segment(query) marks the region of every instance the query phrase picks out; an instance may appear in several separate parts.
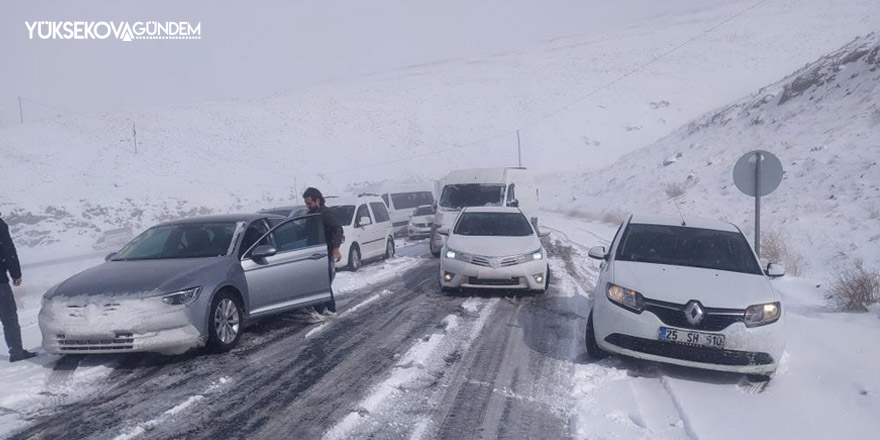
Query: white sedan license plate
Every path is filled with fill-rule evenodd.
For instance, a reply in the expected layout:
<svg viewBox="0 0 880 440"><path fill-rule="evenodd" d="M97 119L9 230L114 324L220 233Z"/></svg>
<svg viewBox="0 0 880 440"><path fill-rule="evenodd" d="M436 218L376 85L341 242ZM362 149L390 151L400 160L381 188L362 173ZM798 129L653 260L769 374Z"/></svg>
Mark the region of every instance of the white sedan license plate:
<svg viewBox="0 0 880 440"><path fill-rule="evenodd" d="M724 346L725 336L720 334L707 333L666 327L660 327L659 332L659 340L665 342L669 342L688 345L722 349Z"/></svg>

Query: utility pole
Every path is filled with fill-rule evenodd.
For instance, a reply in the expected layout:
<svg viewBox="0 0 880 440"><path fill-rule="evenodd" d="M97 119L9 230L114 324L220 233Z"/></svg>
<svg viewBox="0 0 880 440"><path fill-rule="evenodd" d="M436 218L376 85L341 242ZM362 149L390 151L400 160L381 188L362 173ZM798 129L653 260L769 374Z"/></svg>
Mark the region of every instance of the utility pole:
<svg viewBox="0 0 880 440"><path fill-rule="evenodd" d="M516 133L517 133L518 158L519 166L520 167L522 167L521 145L520 136L520 130L518 129Z"/></svg>
<svg viewBox="0 0 880 440"><path fill-rule="evenodd" d="M135 154L138 154L137 146L136 129L136 124L133 120L132 130L134 146L134 150Z"/></svg>
<svg viewBox="0 0 880 440"><path fill-rule="evenodd" d="M24 122L23 115L23 111L22 100L20 96L18 98L19 102L20 112L20 118L22 125Z"/></svg>

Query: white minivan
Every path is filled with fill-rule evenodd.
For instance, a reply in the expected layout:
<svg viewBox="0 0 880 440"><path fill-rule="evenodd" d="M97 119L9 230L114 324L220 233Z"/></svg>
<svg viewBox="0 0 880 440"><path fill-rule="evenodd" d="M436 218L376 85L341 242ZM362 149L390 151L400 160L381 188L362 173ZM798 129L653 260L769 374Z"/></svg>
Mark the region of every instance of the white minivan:
<svg viewBox="0 0 880 440"><path fill-rule="evenodd" d="M401 234L406 233L410 219L417 207L424 205L433 205L434 201L434 195L430 184L419 185L419 184L402 184L398 185L390 185L382 187L376 194L381 196L382 200L386 203L394 230L395 234Z"/></svg>
<svg viewBox="0 0 880 440"><path fill-rule="evenodd" d="M352 271L357 271L365 260L377 258L392 258L395 253L395 245L390 217L385 204L381 198L374 196L361 196L344 198L326 197L326 205L333 213L343 228L345 238L340 248L341 260L335 264L337 268L347 268Z"/></svg>
<svg viewBox="0 0 880 440"><path fill-rule="evenodd" d="M440 193L429 242L431 253L438 257L445 243L446 237L436 232L438 228L445 227L449 228L462 209L466 207L493 206L518 207L536 229L538 222L538 190L535 178L526 168L516 167L467 169L451 171L440 183Z"/></svg>

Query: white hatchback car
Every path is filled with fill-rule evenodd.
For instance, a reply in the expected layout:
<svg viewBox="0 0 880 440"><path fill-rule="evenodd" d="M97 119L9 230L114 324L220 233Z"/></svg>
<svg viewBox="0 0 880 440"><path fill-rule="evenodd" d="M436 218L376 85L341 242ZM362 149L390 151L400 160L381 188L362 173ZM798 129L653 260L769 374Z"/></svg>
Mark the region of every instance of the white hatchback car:
<svg viewBox="0 0 880 440"><path fill-rule="evenodd" d="M718 221L672 218L631 216L620 227L608 250L600 246L589 249L589 256L602 262L586 330L587 352L595 358L609 352L649 360L693 367L758 375L767 380L775 371L785 346L783 334L784 316L780 299L768 278L784 276L784 267L772 263L764 270L746 238L735 225Z"/></svg>
<svg viewBox="0 0 880 440"><path fill-rule="evenodd" d="M538 238L546 235L537 232L527 217L517 208L493 207L473 207L463 209L453 224L452 230L440 228L437 232L448 237L441 253L439 280L441 290L446 291L461 288L504 289L526 289L543 292L549 287L549 269L546 252Z"/></svg>
<svg viewBox="0 0 880 440"><path fill-rule="evenodd" d="M392 224L385 203L381 198L374 196L362 196L348 198L326 197L326 206L331 210L343 228L345 239L340 248L341 260L334 265L338 268L345 267L352 271L357 271L365 260L377 258L392 258L395 253L395 245Z"/></svg>

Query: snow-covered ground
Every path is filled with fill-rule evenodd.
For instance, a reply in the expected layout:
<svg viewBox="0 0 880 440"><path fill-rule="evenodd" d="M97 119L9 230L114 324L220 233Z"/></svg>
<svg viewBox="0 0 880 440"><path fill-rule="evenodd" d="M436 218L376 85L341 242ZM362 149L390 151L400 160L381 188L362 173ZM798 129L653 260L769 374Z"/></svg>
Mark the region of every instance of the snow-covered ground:
<svg viewBox="0 0 880 440"><path fill-rule="evenodd" d="M739 157L748 151L760 149L774 153L782 162L784 175L780 188L762 199L762 231L765 238L777 233L792 252L801 258L804 273L824 279L829 269L848 259L860 258L876 270L880 261L880 165L880 34L875 33L857 40L736 103L710 113L678 129L675 133L624 157L606 169L545 179L545 202L564 211L582 211L598 218L604 213L659 213L702 217L729 220L750 234L754 229L754 199L741 193L733 183L733 167ZM795 259L784 261L794 267Z"/></svg>

